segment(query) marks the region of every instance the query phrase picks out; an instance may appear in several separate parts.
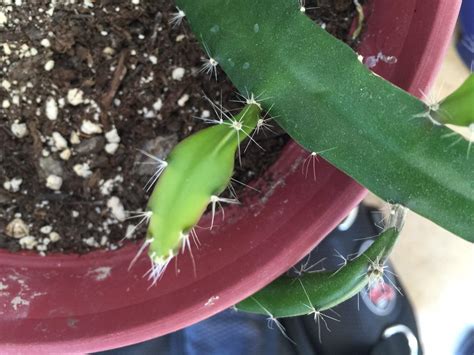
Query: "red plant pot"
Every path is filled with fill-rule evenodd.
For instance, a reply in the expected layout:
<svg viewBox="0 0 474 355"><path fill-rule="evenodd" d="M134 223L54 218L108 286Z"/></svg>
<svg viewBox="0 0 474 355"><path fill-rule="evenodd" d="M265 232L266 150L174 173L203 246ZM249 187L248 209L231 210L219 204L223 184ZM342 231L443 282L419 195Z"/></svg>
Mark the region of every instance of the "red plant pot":
<svg viewBox="0 0 474 355"><path fill-rule="evenodd" d="M320 242L349 212L365 195L365 189L324 161L316 162L317 181L313 179L311 166L307 179L302 171L307 154L292 142L284 151L280 159L268 172L272 182L259 196L245 202L243 207L226 209L226 222L210 231L204 229L198 233L202 246L194 249L195 273L189 253L179 257L177 267L171 266L155 288L142 276L150 266L146 257L141 258L129 272L128 267L139 246L131 244L115 252L98 251L85 255L53 255L44 257L28 254L12 254L0 251L0 352L5 353L46 353L50 354L100 351L139 342L174 331L206 318L238 302L273 280L301 258ZM453 30L460 3L456 0L406 0L402 3L390 0L374 0L369 7L368 28L359 52L365 56L375 56L380 52L397 58L397 62L391 64L380 62L373 68L381 75L416 95L429 87L437 71ZM199 223L204 226L209 224L209 217Z"/></svg>

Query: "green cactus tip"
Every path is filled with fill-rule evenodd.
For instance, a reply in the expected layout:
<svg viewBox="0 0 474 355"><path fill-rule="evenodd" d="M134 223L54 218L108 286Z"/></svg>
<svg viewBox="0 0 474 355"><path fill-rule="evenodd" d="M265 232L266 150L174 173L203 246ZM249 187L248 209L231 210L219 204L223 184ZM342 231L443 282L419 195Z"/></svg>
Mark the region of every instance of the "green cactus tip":
<svg viewBox="0 0 474 355"><path fill-rule="evenodd" d="M252 140L251 133L265 124L264 119L260 116L261 110L260 106L251 95L243 110L235 117L214 104L219 119L204 119L208 123L216 124L188 137L175 146L165 161L153 157L157 163L157 169L147 185L147 189L157 182L148 204L147 212L138 213L137 217L141 218L140 223L148 223L147 238L132 262L131 267L147 248L152 265L147 274L154 284L160 279L168 264L180 251L184 252L187 247L191 252L191 237L198 244L197 235L194 228L210 203L212 214L210 229L214 226L214 217L217 207L222 203L239 203L236 199L219 197L229 184L233 173L235 156L237 150L240 158L240 143L248 138Z"/></svg>

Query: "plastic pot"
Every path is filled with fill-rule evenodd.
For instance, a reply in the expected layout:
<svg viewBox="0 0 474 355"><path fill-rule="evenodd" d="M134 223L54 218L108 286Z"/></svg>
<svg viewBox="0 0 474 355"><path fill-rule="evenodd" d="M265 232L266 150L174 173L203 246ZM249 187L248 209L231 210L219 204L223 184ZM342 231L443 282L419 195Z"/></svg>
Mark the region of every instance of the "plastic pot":
<svg viewBox="0 0 474 355"><path fill-rule="evenodd" d="M234 304L270 282L305 255L333 229L365 195L365 189L323 160L316 162L317 181L312 178L312 166L307 177L302 173L304 161L309 155L293 143L286 147L281 157L267 174L271 181L256 198L244 201L244 208L226 208L226 220L211 232L204 230L198 232L202 247L194 248L195 272L189 254L179 256L176 268L172 265L156 287L149 287L150 283L142 276L150 265L146 257L141 258L131 270L127 269L139 246L131 244L115 252L98 251L83 256L71 255L53 255L44 257L28 254L12 254L0 251L0 349L2 353L34 353L89 352L113 348L142 341L177 330L210 316ZM447 0L406 0L402 3L389 0L375 0L368 6L368 27L359 51L365 56L377 56L378 52L398 58L396 63L379 62L373 69L396 84L417 95L432 83L450 38L459 8L459 1ZM210 222L206 216L200 224L205 226Z"/></svg>

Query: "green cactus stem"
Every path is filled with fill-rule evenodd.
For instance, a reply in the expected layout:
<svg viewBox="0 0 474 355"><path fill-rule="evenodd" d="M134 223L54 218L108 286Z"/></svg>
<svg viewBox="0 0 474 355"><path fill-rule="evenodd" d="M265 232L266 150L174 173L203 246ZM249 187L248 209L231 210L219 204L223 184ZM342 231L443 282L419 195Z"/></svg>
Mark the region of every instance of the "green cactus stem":
<svg viewBox="0 0 474 355"><path fill-rule="evenodd" d="M439 103L439 108L434 113L435 119L444 124L451 124L461 126L467 126L474 127L474 74L471 74L458 89Z"/></svg>
<svg viewBox="0 0 474 355"><path fill-rule="evenodd" d="M372 287L383 281L384 273L384 263L397 239L402 225L405 212L405 208L397 207L392 213L396 222L379 235L371 246L363 253L356 258L348 262L337 271L324 271L313 273L304 273L296 278L285 274L274 281L261 290L236 305L237 310L262 314L275 318L290 317L311 314L327 310L351 298L366 287Z"/></svg>
<svg viewBox="0 0 474 355"><path fill-rule="evenodd" d="M239 114L233 117L213 121L216 125L202 130L190 136L178 144L169 155L166 163L161 164L158 171L163 171L155 187L148 204L147 218L149 222L147 238L141 250L137 256L147 247L152 263L149 275L153 282L158 281L169 262L180 250L190 246L193 229L205 211L208 205L212 203L213 213L218 202L231 202L235 200L223 199L218 197L229 184L234 168L235 153L239 148L241 142L247 138L259 123L261 110L258 104L249 102Z"/></svg>
<svg viewBox="0 0 474 355"><path fill-rule="evenodd" d="M307 17L296 0L177 0L196 36L200 39L215 63L221 67L240 91L262 94L268 99L262 102L265 109L271 107L278 123L298 142L310 152L320 152L323 157L383 199L392 203L400 203L469 241L474 242L474 170L473 155L469 156L470 143L442 125L435 124L429 114L431 109L420 100L374 74L358 61L357 55L348 46L334 38ZM441 107L448 108L449 99Z"/></svg>

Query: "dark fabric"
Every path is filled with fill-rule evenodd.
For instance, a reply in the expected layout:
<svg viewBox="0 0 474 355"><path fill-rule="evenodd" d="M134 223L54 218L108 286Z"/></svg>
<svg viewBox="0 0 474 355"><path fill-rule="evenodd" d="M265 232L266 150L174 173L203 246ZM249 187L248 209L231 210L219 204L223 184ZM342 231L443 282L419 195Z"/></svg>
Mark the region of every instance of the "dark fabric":
<svg viewBox="0 0 474 355"><path fill-rule="evenodd" d="M237 312L233 310L227 310L192 326L165 336L141 343L118 349L96 353L111 355L150 355L155 354L186 355L292 355L293 352L288 341L278 331L267 327L266 318L262 316Z"/></svg>
<svg viewBox="0 0 474 355"><path fill-rule="evenodd" d="M456 355L473 355L474 353L474 328L471 328L466 334L459 347L456 352Z"/></svg>
<svg viewBox="0 0 474 355"><path fill-rule="evenodd" d="M474 4L474 0L463 0L460 12L459 21L460 37L457 46L458 51L462 59L468 68L472 71L474 70Z"/></svg>
<svg viewBox="0 0 474 355"><path fill-rule="evenodd" d="M370 354L373 355L385 355L410 354L410 349L409 349L406 337L401 334L397 334L387 339L383 339L374 346Z"/></svg>

